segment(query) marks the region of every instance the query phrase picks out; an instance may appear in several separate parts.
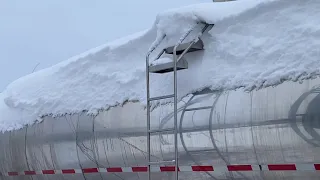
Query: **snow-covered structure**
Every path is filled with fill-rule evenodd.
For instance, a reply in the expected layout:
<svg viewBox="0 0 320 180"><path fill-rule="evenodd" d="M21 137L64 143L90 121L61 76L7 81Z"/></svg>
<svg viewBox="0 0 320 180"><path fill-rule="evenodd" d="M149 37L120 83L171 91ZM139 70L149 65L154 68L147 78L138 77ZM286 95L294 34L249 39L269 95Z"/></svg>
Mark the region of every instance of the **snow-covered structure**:
<svg viewBox="0 0 320 180"><path fill-rule="evenodd" d="M199 173L181 172L182 179L289 179L307 177L311 179L317 179L320 145L318 116L319 90L318 91L320 29L319 24L320 2L310 0L306 1L294 0L241 0L225 2L200 4L169 10L158 15L154 24L150 29L101 46L56 65L21 78L10 84L4 92L0 94L0 128L3 132L0 137L1 160L0 171L4 173L24 171L35 173L41 170L49 170L74 169L75 175L64 175L20 176L27 179L146 179L146 173L105 173L107 167L123 167L122 171L130 171L127 167L146 166L146 116L145 55L165 34L167 36L156 51L174 45L184 33L198 22L204 22L215 26L201 38L206 50L187 54L185 58L189 65L188 70L180 71L178 76L179 98L179 157L181 166L202 165L216 165L223 170L215 172L203 168ZM168 132L152 136L152 159L157 160L172 160L173 136L169 131L172 126L172 108L169 100L154 106L152 127L156 130L168 128ZM154 96L168 94L172 91L173 80L171 74L151 75L151 92ZM254 172L228 172L226 166L231 164L248 164ZM308 172L264 172L272 169L267 164L287 164L277 170L308 170ZM171 173L154 173L154 179L165 179L172 178ZM189 108L208 107L202 111L188 113ZM98 171L93 174L87 174L89 171Z"/></svg>

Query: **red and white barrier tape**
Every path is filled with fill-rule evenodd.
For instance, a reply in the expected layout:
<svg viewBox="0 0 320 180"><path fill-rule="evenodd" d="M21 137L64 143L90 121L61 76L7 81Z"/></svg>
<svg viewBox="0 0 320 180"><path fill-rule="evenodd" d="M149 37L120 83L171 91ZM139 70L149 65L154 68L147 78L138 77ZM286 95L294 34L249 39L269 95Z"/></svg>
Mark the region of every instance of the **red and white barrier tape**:
<svg viewBox="0 0 320 180"><path fill-rule="evenodd" d="M244 164L240 165L215 166L179 166L179 172L204 172L225 171L320 171L320 164L279 164L257 165L247 165ZM18 172L11 172L1 173L2 176L9 176L30 175L42 175L65 174L72 174L103 173L115 173L132 172L136 173L141 172L147 172L147 166L138 166L136 167L120 167L98 168L93 168L73 169L51 170L28 171ZM175 167L173 166L151 166L151 172L175 172Z"/></svg>

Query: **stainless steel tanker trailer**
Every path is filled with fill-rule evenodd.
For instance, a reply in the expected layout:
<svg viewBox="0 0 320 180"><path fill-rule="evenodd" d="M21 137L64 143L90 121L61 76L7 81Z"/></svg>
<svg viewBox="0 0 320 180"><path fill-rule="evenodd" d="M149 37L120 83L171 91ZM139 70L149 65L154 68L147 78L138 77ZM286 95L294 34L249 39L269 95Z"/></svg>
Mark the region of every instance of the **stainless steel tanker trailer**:
<svg viewBox="0 0 320 180"><path fill-rule="evenodd" d="M277 86L262 89L248 93L240 90L222 92L205 90L191 94L181 100L178 104L178 137L179 167L181 166L179 174L180 179L309 179L320 179L319 169L320 155L320 112L320 79L307 80L302 83L294 82L285 82ZM140 102L128 102L122 106L114 107L100 113L96 116L89 116L84 112L79 114L67 115L53 119L49 115L43 122L21 129L0 134L0 170L3 174L0 179L25 180L119 180L147 180L146 166L147 164L146 109ZM151 156L153 161L171 161L174 157L172 103L154 107L151 114L153 120L151 126L155 133L151 137ZM152 180L173 179L174 173L168 164L156 166L152 174Z"/></svg>
<svg viewBox="0 0 320 180"><path fill-rule="evenodd" d="M184 180L285 180L320 180L320 78L300 82L286 81L276 86L245 92L241 89L229 91L214 91L206 89L189 94L176 103L162 103L152 106L151 112L142 102L133 101L101 111L96 116L90 116L85 109L82 113L72 114L57 117L45 116L41 122L16 130L0 133L0 180L172 180L176 180L175 168L177 161L179 169L179 179ZM177 62L191 45L189 44L177 59L177 46L170 50L175 62L175 73L179 62L182 69L187 69L183 59ZM202 45L196 36L190 43L199 49L203 49ZM148 168L150 161L156 163L151 165L151 177L148 177ZM121 59L126 48L119 49ZM242 25L240 29L247 26L254 29L259 26ZM138 45L131 42L130 49ZM146 61L147 73L151 69ZM151 130L147 129L151 118ZM268 26L262 25L261 32ZM300 3L297 10L301 14ZM275 21L283 23L286 19ZM175 91L174 100L178 99ZM194 33L202 35L203 31ZM106 58L104 52L100 56ZM74 74L71 70L67 75ZM278 32L278 26L273 27ZM310 0L304 4L311 4ZM34 78L31 82L38 82ZM300 43L299 48L305 45ZM314 52L319 53L315 47ZM313 46L318 48L318 43ZM192 80L197 81L197 76ZM174 137L178 138L177 144ZM288 4L282 4L284 8ZM303 39L309 43L309 39ZM85 61L79 63L85 65ZM288 39L296 36L291 35ZM187 87L191 85L186 83Z"/></svg>

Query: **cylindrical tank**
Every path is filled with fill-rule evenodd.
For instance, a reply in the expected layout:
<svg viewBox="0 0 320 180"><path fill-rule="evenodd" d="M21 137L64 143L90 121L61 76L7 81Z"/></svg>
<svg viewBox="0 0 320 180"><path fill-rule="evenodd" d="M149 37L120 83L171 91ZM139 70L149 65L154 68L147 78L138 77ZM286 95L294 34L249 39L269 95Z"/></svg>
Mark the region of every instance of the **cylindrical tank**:
<svg viewBox="0 0 320 180"><path fill-rule="evenodd" d="M320 78L311 80L306 80L302 83L294 82L285 82L275 87L270 87L250 92L239 90L223 92L206 90L186 96L179 103L179 165L183 166L192 165L203 165L224 166L230 164L305 164L320 163L320 157L320 113L319 109L320 101ZM129 102L121 106L100 112L97 116L89 116L84 112L80 114L68 115L56 118L48 117L42 122L19 130L2 133L0 137L0 172L40 171L44 169L48 170L118 167L147 166L146 108L138 102ZM166 131L153 134L151 139L152 161L169 161L174 159L173 133L169 130L173 129L173 104L154 105L151 115L152 126L154 130L162 130ZM205 179L310 179L320 179L320 174L315 171L256 171L240 172L214 171L212 172L180 172L179 177L184 180ZM102 173L40 175L7 177L0 175L0 179L49 180L147 180L147 173L131 173L127 172L117 173ZM173 174L169 172L152 172L152 180L173 179Z"/></svg>

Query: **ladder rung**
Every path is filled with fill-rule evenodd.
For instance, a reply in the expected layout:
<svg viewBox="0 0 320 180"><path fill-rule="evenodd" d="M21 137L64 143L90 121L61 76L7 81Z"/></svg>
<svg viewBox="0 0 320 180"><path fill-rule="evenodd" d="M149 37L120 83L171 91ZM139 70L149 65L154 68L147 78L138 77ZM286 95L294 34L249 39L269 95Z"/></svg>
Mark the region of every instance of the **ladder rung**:
<svg viewBox="0 0 320 180"><path fill-rule="evenodd" d="M213 107L211 106L204 106L204 107L190 108L184 110L187 111L193 111L206 109L210 109Z"/></svg>
<svg viewBox="0 0 320 180"><path fill-rule="evenodd" d="M154 134L161 133L174 133L174 128L169 128L171 129L161 129L151 130L148 132Z"/></svg>
<svg viewBox="0 0 320 180"><path fill-rule="evenodd" d="M174 96L174 94L172 94L170 95L160 96L149 98L149 101L159 100L164 99L173 98Z"/></svg>
<svg viewBox="0 0 320 180"><path fill-rule="evenodd" d="M171 160L173 161L161 161L153 162L149 162L150 165L154 165L165 164L174 164L175 162L175 160Z"/></svg>

